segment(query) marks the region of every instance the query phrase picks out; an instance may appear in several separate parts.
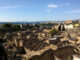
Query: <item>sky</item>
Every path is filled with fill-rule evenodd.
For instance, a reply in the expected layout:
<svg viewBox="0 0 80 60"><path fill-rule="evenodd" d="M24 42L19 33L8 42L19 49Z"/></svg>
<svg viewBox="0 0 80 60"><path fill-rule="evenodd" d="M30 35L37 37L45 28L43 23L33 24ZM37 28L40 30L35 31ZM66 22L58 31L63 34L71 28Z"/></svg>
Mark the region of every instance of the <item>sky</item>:
<svg viewBox="0 0 80 60"><path fill-rule="evenodd" d="M0 0L0 22L18 22L23 21L24 23L24 21L28 22L39 21L60 21L69 20L80 19L80 0Z"/></svg>

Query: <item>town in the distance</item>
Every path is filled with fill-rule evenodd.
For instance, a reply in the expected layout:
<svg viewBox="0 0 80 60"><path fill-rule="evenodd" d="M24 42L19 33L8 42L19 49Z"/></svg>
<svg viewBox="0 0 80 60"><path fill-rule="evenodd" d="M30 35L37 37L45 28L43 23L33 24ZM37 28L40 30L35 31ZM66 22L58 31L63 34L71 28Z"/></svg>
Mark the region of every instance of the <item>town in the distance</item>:
<svg viewBox="0 0 80 60"><path fill-rule="evenodd" d="M59 22L45 22L30 24L27 23L13 24L9 22L8 24L8 22L3 24L0 24L0 60L80 60L80 21L78 20L79 21L65 20L67 21Z"/></svg>

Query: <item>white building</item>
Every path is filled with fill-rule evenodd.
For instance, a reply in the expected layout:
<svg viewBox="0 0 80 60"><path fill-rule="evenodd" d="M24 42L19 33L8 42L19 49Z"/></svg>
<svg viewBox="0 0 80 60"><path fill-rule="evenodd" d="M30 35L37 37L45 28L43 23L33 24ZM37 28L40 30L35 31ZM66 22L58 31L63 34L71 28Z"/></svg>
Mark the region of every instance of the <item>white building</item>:
<svg viewBox="0 0 80 60"><path fill-rule="evenodd" d="M73 25L71 24L65 24L64 26L66 30L68 29L72 29L73 27Z"/></svg>
<svg viewBox="0 0 80 60"><path fill-rule="evenodd" d="M73 55L73 60L80 60L80 57L74 56Z"/></svg>

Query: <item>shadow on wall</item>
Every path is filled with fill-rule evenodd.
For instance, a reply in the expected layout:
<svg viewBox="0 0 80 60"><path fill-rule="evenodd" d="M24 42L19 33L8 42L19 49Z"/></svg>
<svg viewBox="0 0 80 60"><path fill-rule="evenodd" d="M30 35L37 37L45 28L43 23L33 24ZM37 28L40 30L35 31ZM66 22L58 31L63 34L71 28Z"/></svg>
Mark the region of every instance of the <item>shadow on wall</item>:
<svg viewBox="0 0 80 60"><path fill-rule="evenodd" d="M28 60L55 60L54 57L53 52L55 52L51 49L48 50L43 53L44 54L34 56Z"/></svg>
<svg viewBox="0 0 80 60"><path fill-rule="evenodd" d="M69 60L73 60L72 54L73 55L74 54L73 47L68 46L66 47L60 48L55 51L54 51L51 49L50 49L46 51L40 55L37 55L30 58L29 60L56 60L57 57L59 60L65 60L63 59ZM56 59L55 57L56 55Z"/></svg>

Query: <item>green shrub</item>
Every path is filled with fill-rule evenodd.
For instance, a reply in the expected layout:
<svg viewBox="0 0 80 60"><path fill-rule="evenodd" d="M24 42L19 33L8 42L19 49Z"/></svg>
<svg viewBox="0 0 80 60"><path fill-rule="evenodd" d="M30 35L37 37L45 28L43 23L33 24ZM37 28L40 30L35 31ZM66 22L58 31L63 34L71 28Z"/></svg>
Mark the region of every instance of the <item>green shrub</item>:
<svg viewBox="0 0 80 60"><path fill-rule="evenodd" d="M51 34L51 36L55 35L59 33L59 31L54 29L55 30L51 30L49 33Z"/></svg>
<svg viewBox="0 0 80 60"><path fill-rule="evenodd" d="M4 35L3 31L0 31L0 37L3 38L4 36Z"/></svg>
<svg viewBox="0 0 80 60"><path fill-rule="evenodd" d="M20 25L13 25L13 29L15 30L19 30L20 29Z"/></svg>

